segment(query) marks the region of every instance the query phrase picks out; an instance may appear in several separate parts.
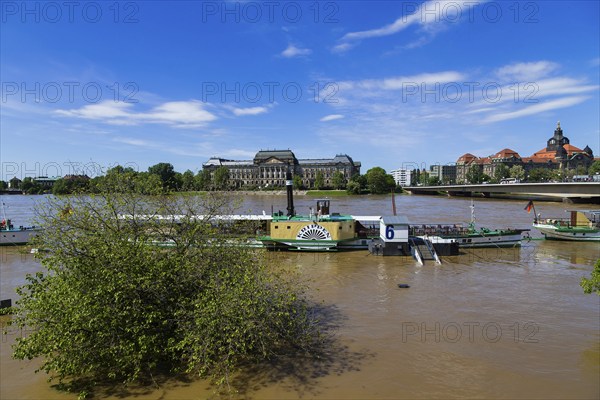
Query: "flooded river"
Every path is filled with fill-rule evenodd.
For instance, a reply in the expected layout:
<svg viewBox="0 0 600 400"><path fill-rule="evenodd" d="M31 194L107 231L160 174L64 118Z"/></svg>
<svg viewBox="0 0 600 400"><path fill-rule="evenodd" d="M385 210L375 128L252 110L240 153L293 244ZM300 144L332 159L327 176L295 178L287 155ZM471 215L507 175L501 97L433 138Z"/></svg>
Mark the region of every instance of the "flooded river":
<svg viewBox="0 0 600 400"><path fill-rule="evenodd" d="M337 340L345 349L330 366L275 378L249 377L245 396L261 399L315 398L326 399L422 399L445 398L544 399L596 399L600 397L600 296L583 294L579 284L582 277L588 277L600 255L599 244L542 241L538 232L531 231L532 240L524 241L521 249L485 249L464 251L460 256L444 257L440 266L429 262L421 267L411 258L370 256L366 251L339 253L270 253L273 258L293 265L310 281L313 298L335 310L338 317ZM11 332L3 337L1 345L0 399L71 399L75 397L51 389L44 374L34 374L37 362L12 361L10 344L21 332ZM468 222L471 216L469 199L420 196L397 196L397 211L415 223L447 223ZM533 215L523 211L527 201L481 199L475 201L477 224L491 228L509 227L530 228ZM14 248L2 248L0 299L15 298L14 288L24 282L24 275L40 269L30 254L22 254ZM210 397L212 392L204 381L168 382L160 387L134 392L138 399L198 399ZM359 215L390 215L391 206L389 197L366 196L333 198L331 211ZM33 203L42 198L31 196L3 196L7 211L17 226L31 220ZM270 213L271 208L285 210L285 196L247 196L239 212ZM563 217L565 208L589 209L597 206L537 202L536 209L544 217ZM300 195L295 201L297 213L307 213L315 199ZM411 285L407 290L398 288L399 283Z"/></svg>

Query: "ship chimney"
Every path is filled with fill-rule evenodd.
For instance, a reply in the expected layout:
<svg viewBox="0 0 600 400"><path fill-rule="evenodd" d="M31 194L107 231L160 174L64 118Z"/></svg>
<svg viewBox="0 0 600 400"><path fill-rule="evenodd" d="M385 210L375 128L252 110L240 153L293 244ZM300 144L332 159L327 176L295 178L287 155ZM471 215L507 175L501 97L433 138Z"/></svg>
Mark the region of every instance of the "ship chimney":
<svg viewBox="0 0 600 400"><path fill-rule="evenodd" d="M287 216L292 218L295 214L294 206L293 201L293 186L292 173L288 171L286 174L286 178L287 200L287 204L288 202L287 211L288 211Z"/></svg>

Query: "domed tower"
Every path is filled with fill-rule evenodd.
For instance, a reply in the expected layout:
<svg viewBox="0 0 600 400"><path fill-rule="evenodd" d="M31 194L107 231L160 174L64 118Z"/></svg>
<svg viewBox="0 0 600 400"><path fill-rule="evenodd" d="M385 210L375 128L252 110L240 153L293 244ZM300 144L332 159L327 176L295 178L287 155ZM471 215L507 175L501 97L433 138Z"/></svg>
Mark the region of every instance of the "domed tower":
<svg viewBox="0 0 600 400"><path fill-rule="evenodd" d="M546 150L549 151L558 151L560 146L561 147L566 144L569 144L570 142L568 138L563 136L563 132L560 125L560 120L557 123L557 128L555 129L553 137L548 140Z"/></svg>

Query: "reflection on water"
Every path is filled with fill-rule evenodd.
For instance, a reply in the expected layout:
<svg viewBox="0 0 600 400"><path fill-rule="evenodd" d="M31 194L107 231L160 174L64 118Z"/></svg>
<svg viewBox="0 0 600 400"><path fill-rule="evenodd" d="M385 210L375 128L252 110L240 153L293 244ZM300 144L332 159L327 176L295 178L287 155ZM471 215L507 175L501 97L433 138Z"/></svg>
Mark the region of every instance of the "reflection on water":
<svg viewBox="0 0 600 400"><path fill-rule="evenodd" d="M579 286L580 277L588 276L600 252L598 244L530 240L519 249L470 249L457 256L443 258L443 264L419 266L411 258L370 256L366 251L342 253L268 253L274 261L294 265L310 283L314 298L332 311L329 318L338 326L333 356L319 365L305 365L299 360L255 369L239 377L237 382L244 385L242 395L257 398L348 398L353 399L428 398L600 398L600 301L597 295L584 295ZM9 343L21 332L12 332L3 338L0 399L74 398L49 388L44 375L34 374L36 363L11 360ZM470 200L429 197L401 196L397 198L398 209L414 222L450 223L468 222ZM477 223L492 228L506 227L529 228L532 216L523 211L524 204L516 201L482 200L476 202ZM4 248L2 252L0 298L15 298L14 288L24 282L24 274L40 268L31 255ZM209 397L212 389L203 381L181 382L173 381L160 384L162 388L134 391L140 399L188 399ZM388 196L333 200L333 211L358 215L383 214L391 208ZM285 197L255 196L246 199L242 209L258 213L285 208ZM536 205L539 213L558 215L564 211L563 204L545 203ZM307 211L314 199L303 197L296 199L299 212ZM20 206L22 218L31 218L29 196ZM399 282L410 285L409 289L398 288Z"/></svg>

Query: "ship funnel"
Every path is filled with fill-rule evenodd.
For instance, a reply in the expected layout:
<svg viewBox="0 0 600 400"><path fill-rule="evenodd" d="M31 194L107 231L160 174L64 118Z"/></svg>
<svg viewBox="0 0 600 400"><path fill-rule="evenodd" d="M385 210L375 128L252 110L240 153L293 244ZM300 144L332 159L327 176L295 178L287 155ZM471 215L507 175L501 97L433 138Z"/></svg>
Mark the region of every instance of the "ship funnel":
<svg viewBox="0 0 600 400"><path fill-rule="evenodd" d="M293 200L293 186L292 173L287 171L286 176L287 201L288 205L287 206L287 217L291 217L295 216L295 212Z"/></svg>

